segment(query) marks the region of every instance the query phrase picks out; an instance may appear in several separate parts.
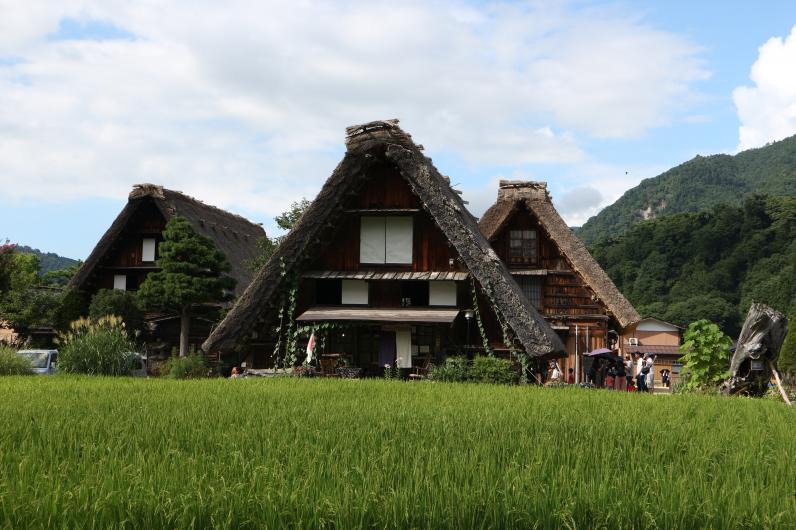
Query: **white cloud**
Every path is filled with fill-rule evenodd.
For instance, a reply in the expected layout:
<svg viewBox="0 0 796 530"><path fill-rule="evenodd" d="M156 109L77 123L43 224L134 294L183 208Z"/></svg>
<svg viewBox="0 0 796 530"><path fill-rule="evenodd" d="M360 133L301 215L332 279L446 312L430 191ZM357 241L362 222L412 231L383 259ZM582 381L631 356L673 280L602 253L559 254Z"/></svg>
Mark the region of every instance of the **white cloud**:
<svg viewBox="0 0 796 530"><path fill-rule="evenodd" d="M174 2L156 6L148 2L96 1L6 3L0 0L0 56L23 59L0 67L0 184L9 198L63 200L94 196L119 198L136 182L153 181L190 193L212 203L271 216L302 195L312 198L341 155L344 126L374 119L396 117L432 153L453 154L473 165L519 166L534 163L579 164L588 159L577 139L582 136L628 137L666 123L672 115L685 114L693 83L705 77L697 48L683 37L652 28L633 16L609 10L583 10L560 2L474 6L463 1L447 6L422 2L385 3L373 2ZM64 18L101 21L136 35L134 40L48 40Z"/></svg>
<svg viewBox="0 0 796 530"><path fill-rule="evenodd" d="M789 36L784 39L777 37L769 39L759 50L758 58L752 67L750 77L755 86L742 86L735 89L733 95L740 122L738 151L761 146L769 142L776 141L796 133L796 26L794 26Z"/></svg>

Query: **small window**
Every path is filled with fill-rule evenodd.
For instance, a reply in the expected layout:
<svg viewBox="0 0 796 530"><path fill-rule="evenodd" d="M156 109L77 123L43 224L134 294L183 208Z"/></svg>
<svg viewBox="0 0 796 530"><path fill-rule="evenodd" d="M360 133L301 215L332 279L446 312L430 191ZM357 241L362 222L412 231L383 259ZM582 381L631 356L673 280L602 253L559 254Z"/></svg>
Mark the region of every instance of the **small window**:
<svg viewBox="0 0 796 530"><path fill-rule="evenodd" d="M113 288L117 290L127 290L127 275L114 275Z"/></svg>
<svg viewBox="0 0 796 530"><path fill-rule="evenodd" d="M411 264L413 253L413 219L409 217L362 217L360 235L360 263L371 264Z"/></svg>
<svg viewBox="0 0 796 530"><path fill-rule="evenodd" d="M536 230L510 230L510 241L509 256L511 264L536 264L538 251L537 240L537 234Z"/></svg>
<svg viewBox="0 0 796 530"><path fill-rule="evenodd" d="M155 262L156 240L153 238L144 238L142 245L142 262Z"/></svg>
<svg viewBox="0 0 796 530"><path fill-rule="evenodd" d="M429 305L434 306L457 306L457 292L456 283L453 281L431 281L429 288Z"/></svg>
<svg viewBox="0 0 796 530"><path fill-rule="evenodd" d="M340 280L317 280L315 294L316 292L316 305L340 305L342 302L342 284Z"/></svg>
<svg viewBox="0 0 796 530"><path fill-rule="evenodd" d="M543 278L536 276L518 276L516 278L524 295L531 303L535 308L539 309L542 307L543 291Z"/></svg>
<svg viewBox="0 0 796 530"><path fill-rule="evenodd" d="M368 282L361 280L342 280L342 284L341 303L345 305L368 305Z"/></svg>
<svg viewBox="0 0 796 530"><path fill-rule="evenodd" d="M429 282L423 281L405 281L401 283L401 306L406 307L427 307L429 304Z"/></svg>

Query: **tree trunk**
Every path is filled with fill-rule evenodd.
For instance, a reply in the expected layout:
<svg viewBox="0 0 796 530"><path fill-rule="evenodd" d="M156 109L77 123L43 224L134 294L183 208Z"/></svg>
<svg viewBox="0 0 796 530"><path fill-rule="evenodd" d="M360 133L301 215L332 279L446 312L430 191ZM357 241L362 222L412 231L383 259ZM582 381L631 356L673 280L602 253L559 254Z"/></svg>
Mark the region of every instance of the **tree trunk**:
<svg viewBox="0 0 796 530"><path fill-rule="evenodd" d="M179 356L184 357L188 354L188 345L190 322L189 309L187 306L183 308L181 316L180 339L180 345Z"/></svg>

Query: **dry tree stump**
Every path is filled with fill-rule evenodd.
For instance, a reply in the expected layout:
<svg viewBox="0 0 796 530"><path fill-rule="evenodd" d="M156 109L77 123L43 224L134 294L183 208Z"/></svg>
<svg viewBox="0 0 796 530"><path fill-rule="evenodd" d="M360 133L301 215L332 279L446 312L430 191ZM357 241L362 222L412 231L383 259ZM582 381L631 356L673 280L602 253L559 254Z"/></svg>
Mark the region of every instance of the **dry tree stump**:
<svg viewBox="0 0 796 530"><path fill-rule="evenodd" d="M747 315L738 340L736 349L730 361L730 377L722 386L723 392L728 395L742 394L759 397L765 394L772 376L776 371L777 362L782 344L787 333L787 318L781 313L766 305L756 303L751 306Z"/></svg>

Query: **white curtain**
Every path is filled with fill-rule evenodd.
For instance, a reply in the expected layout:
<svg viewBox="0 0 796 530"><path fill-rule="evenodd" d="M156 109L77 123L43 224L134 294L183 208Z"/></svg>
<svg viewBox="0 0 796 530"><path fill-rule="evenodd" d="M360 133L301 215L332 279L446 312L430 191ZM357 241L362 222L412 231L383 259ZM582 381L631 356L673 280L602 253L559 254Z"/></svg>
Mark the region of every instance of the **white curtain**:
<svg viewBox="0 0 796 530"><path fill-rule="evenodd" d="M413 255L413 219L410 217L387 217L385 229L386 248L385 263L404 264L411 264Z"/></svg>
<svg viewBox="0 0 796 530"><path fill-rule="evenodd" d="M429 306L457 306L457 294L456 283L453 281L429 281Z"/></svg>
<svg viewBox="0 0 796 530"><path fill-rule="evenodd" d="M396 331L396 356L397 362L400 368L411 368L412 364L411 348L411 328L408 327L404 328L398 328Z"/></svg>
<svg viewBox="0 0 796 530"><path fill-rule="evenodd" d="M361 217L361 223L360 246L360 263L385 263L385 217Z"/></svg>

